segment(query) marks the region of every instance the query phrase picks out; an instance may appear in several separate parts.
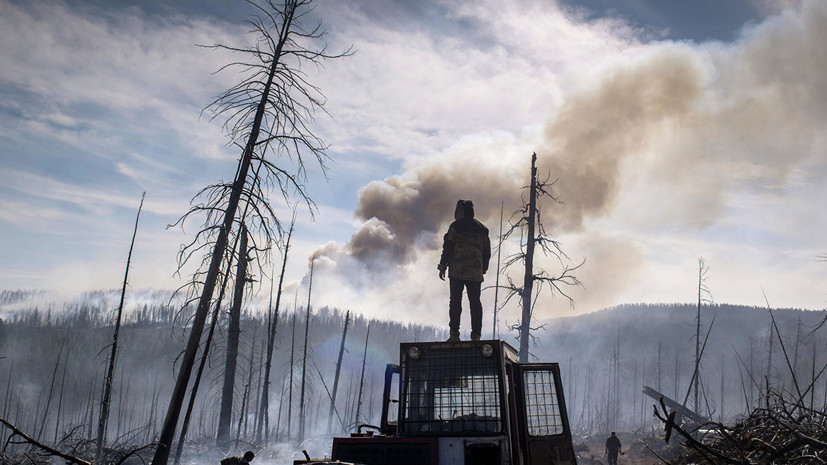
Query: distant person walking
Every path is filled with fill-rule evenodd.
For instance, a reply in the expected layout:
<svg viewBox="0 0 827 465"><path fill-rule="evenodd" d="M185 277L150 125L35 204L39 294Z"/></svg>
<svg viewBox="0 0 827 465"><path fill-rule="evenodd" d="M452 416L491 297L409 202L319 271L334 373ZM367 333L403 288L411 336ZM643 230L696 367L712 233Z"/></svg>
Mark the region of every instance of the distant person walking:
<svg viewBox="0 0 827 465"><path fill-rule="evenodd" d="M617 465L618 455L621 449L621 443L615 432L611 432L611 435L606 441L605 447L609 465Z"/></svg>
<svg viewBox="0 0 827 465"><path fill-rule="evenodd" d="M220 465L247 465L254 459L255 455L252 451L246 451L242 457L234 456L225 458L220 461Z"/></svg>
<svg viewBox="0 0 827 465"><path fill-rule="evenodd" d="M454 219L444 237L442 253L438 267L440 279L444 281L447 269L448 271L450 289L449 306L449 325L450 333L449 342L459 341L459 330L462 310L461 303L464 288L468 296L471 319L471 340L479 340L481 335L482 319L482 305L480 300L481 284L488 268L491 252L488 230L484 225L474 218L474 209L473 202L469 200L458 200L454 215Z"/></svg>

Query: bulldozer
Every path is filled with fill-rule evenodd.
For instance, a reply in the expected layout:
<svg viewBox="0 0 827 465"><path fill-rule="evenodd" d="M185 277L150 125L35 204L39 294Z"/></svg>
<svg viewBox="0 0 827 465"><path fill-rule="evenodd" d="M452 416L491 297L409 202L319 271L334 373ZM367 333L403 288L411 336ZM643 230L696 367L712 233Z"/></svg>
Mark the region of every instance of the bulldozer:
<svg viewBox="0 0 827 465"><path fill-rule="evenodd" d="M325 461L295 460L294 465L317 463L343 463L373 465L574 465L576 461L558 363L519 363L516 349L500 339L476 341L400 343L400 363L386 365L380 425L362 425L348 437L333 438L331 458Z"/></svg>

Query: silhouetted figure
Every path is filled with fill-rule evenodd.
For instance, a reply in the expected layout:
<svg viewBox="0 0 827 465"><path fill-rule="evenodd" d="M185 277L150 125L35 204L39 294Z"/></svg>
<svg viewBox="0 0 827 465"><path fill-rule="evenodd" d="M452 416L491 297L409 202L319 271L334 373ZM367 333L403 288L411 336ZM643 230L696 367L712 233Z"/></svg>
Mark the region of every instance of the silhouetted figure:
<svg viewBox="0 0 827 465"><path fill-rule="evenodd" d="M242 457L234 456L225 458L221 460L220 465L247 465L254 459L255 455L252 451L246 451Z"/></svg>
<svg viewBox="0 0 827 465"><path fill-rule="evenodd" d="M618 455L622 446L620 441L615 432L611 432L611 435L606 441L605 447L609 465L617 465L617 461Z"/></svg>
<svg viewBox="0 0 827 465"><path fill-rule="evenodd" d="M440 280L444 280L447 268L450 287L449 310L449 320L450 337L448 341L459 341L459 329L462 309L461 304L462 293L464 288L468 296L471 319L471 340L480 340L482 321L482 305L480 300L481 284L488 267L491 253L488 229L474 217L474 208L471 200L458 200L454 214L455 220L450 226L444 237L443 249L438 267Z"/></svg>

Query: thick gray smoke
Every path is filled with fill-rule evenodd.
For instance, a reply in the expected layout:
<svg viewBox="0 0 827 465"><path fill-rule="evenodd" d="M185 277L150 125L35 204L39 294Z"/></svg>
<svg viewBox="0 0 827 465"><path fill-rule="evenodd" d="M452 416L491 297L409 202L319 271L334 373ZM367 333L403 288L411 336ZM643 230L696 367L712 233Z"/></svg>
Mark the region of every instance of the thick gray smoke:
<svg viewBox="0 0 827 465"><path fill-rule="evenodd" d="M541 141L521 141L500 133L463 140L440 155L407 165L405 173L368 184L360 191L357 217L365 222L344 247L327 246L325 252L341 273L349 274L357 263L361 272L374 276L363 284L376 285L395 270L405 270L411 276L413 264L434 268L443 230L451 219L454 202L460 198L473 198L479 219L488 224L495 239L501 202L505 204L506 217L520 204L521 186L527 185L530 154L537 150L539 171L559 180L553 190L565 204L544 209L544 221L551 232L571 238L570 255L601 261L582 268L580 277L589 289L589 305L607 305L634 278L643 261L636 245L626 237L605 235L603 226L610 223L627 229L652 232L662 228L702 228L718 222L732 192L748 190L766 194L806 169L824 170L824 158L827 86L827 2L808 2L799 10L790 10L746 31L734 44L699 44L661 43L630 51L630 56L609 64L568 97L545 126Z"/></svg>
<svg viewBox="0 0 827 465"><path fill-rule="evenodd" d="M546 127L541 166L558 178L557 188L566 206L552 210L552 222L564 231L580 230L586 217L597 217L609 212L616 202L624 181L621 171L625 164L631 163L652 148L664 131L684 126L700 93L703 75L700 66L690 50L677 47L665 47L629 65L610 70L596 88L585 90L570 97L556 116Z"/></svg>

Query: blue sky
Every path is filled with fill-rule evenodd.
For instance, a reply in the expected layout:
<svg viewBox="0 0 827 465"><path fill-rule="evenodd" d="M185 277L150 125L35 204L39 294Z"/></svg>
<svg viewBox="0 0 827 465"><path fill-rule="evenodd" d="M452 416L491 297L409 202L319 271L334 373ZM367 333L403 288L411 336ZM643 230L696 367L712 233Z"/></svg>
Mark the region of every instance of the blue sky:
<svg viewBox="0 0 827 465"><path fill-rule="evenodd" d="M320 254L314 301L378 316L432 322L446 319L447 287L435 277L439 242L457 198L474 198L479 216L497 236L500 204L509 212L516 208L532 151L538 153L540 170L560 179L554 191L565 204L546 208L547 225L575 263L585 258L574 310L562 299L544 295L538 303L538 317L571 315L625 302L683 302L695 299L698 256L710 266L708 286L717 302L763 305L762 288L773 305L819 309L825 307L827 264L817 260L827 249L821 199L826 198L825 134L827 7L820 1L528 1L322 1L313 13L324 20L331 50L357 49L355 56L329 63L310 76L326 95L329 115L317 114L316 131L332 147L328 181L312 166L306 186L319 207L314 220L301 211L287 279L290 291L302 287L310 254ZM0 278L0 289L39 288L69 291L119 287L140 194L148 192L137 239L131 281L132 288L175 288L182 280L174 275L178 246L192 237L195 227L169 229L201 186L233 177L238 152L227 145L219 123L200 113L213 97L238 80L234 72L212 73L232 57L194 44L245 44L251 40L242 22L250 13L244 2L92 1L26 2L0 0ZM560 267L554 259L539 260L551 273ZM506 308L503 319L513 323L518 311ZM485 291L486 307L491 308L494 292ZM291 209L277 202L285 220Z"/></svg>

